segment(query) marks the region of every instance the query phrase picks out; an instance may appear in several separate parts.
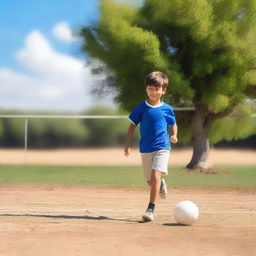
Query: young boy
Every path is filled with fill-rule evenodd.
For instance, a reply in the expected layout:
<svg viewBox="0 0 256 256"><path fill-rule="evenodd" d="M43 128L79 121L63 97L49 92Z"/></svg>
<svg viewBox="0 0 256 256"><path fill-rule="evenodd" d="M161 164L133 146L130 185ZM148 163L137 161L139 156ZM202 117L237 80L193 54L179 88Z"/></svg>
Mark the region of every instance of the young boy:
<svg viewBox="0 0 256 256"><path fill-rule="evenodd" d="M159 194L161 198L166 198L167 190L165 180L161 178L161 175L168 175L168 166L169 154L171 147L171 143L177 143L177 135L178 129L176 123L175 116L171 106L161 101L161 97L166 91L169 82L167 76L163 73L159 71L156 71L149 74L145 77L146 92L148 97L146 101L139 104L132 111L129 116L131 123L129 127L125 144L124 154L128 157L131 151L130 145L132 136L137 125L140 123L140 133L141 137L140 142L140 149L143 169L145 178L150 187L150 198L147 210L142 217L144 221L153 221L153 216L155 205ZM170 126L170 136L168 129Z"/></svg>

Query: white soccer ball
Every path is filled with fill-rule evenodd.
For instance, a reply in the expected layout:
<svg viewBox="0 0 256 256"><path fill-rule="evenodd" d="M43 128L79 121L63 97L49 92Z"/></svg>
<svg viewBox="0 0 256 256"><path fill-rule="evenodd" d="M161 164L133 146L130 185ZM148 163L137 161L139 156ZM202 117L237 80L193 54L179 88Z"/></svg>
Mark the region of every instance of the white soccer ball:
<svg viewBox="0 0 256 256"><path fill-rule="evenodd" d="M197 205L191 201L187 200L183 201L182 201L177 204L174 210L173 215L175 219L178 224L189 225L191 225L198 219L199 215L199 209Z"/></svg>

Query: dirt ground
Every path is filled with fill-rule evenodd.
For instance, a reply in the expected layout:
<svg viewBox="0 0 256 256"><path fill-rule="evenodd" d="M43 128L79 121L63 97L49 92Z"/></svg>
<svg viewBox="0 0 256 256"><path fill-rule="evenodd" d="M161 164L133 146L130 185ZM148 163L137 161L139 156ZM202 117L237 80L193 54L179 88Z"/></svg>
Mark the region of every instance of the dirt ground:
<svg viewBox="0 0 256 256"><path fill-rule="evenodd" d="M0 256L7 256L81 256L99 256L118 255L122 256L131 255L135 256L148 255L153 256L164 255L181 256L185 255L196 256L200 255L215 256L251 256L256 255L256 205L255 194L244 194L240 192L211 192L187 189L170 189L167 199L158 201L154 223L141 223L141 216L144 212L148 197L148 191L144 189L139 189L83 187L44 185L39 186L31 185L0 185ZM174 207L179 201L188 199L193 201L200 207L200 216L197 222L191 226L181 226L176 224L172 214Z"/></svg>
<svg viewBox="0 0 256 256"><path fill-rule="evenodd" d="M141 161L140 158L140 154L137 149L134 149L129 157L124 157L122 148L75 149L40 150L31 150L30 148L26 154L23 149L0 149L0 164L22 164L26 162L30 164L40 164L63 165L85 165L112 166L121 165L123 166L140 165ZM210 150L209 159L209 165L216 165L229 164L232 165L256 165L256 150L214 149L214 148ZM192 150L191 148L179 150L173 149L171 152L169 164L172 165L181 165L185 166L190 160L192 155Z"/></svg>

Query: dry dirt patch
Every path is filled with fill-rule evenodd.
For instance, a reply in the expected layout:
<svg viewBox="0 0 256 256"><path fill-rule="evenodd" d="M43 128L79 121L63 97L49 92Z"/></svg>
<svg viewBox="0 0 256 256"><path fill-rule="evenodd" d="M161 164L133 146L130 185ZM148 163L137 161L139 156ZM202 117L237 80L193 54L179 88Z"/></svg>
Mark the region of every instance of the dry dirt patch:
<svg viewBox="0 0 256 256"><path fill-rule="evenodd" d="M30 148L26 156L23 149L0 149L0 164L23 164L26 157L28 163L33 164L42 164L65 165L90 165L107 166L124 165L122 166L140 165L140 155L137 149L133 149L132 154L128 157L123 156L123 148L107 148L105 149L100 148L96 149L69 149L47 150L31 150ZM211 149L209 159L210 164L219 165L225 164L238 165L256 165L256 152L252 150L245 150ZM177 165L181 165L185 166L190 160L192 153L192 149L186 149L180 150L172 149L169 163L173 166Z"/></svg>
<svg viewBox="0 0 256 256"><path fill-rule="evenodd" d="M154 223L141 223L141 216L144 212L148 199L148 191L144 189L136 189L62 186L44 185L40 186L32 185L0 185L0 256L11 256L17 255L28 256L41 256L49 255L60 256L109 255L173 255L185 255L196 256L200 254L210 256L224 256L230 255L249 256L256 255L256 212L255 195L236 192L211 192L187 189L171 189L168 198L160 201L157 205ZM194 226L177 226L171 214L177 202L187 199L194 201L200 207L200 219Z"/></svg>

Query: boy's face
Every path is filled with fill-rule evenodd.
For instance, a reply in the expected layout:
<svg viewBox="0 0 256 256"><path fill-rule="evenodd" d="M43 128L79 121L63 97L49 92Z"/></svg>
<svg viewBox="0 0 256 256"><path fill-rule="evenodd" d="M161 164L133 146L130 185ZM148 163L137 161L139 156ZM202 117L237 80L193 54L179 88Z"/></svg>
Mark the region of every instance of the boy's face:
<svg viewBox="0 0 256 256"><path fill-rule="evenodd" d="M148 98L152 101L159 101L163 94L165 94L166 90L166 88L162 88L162 86L148 85L146 87L146 92L148 96Z"/></svg>

